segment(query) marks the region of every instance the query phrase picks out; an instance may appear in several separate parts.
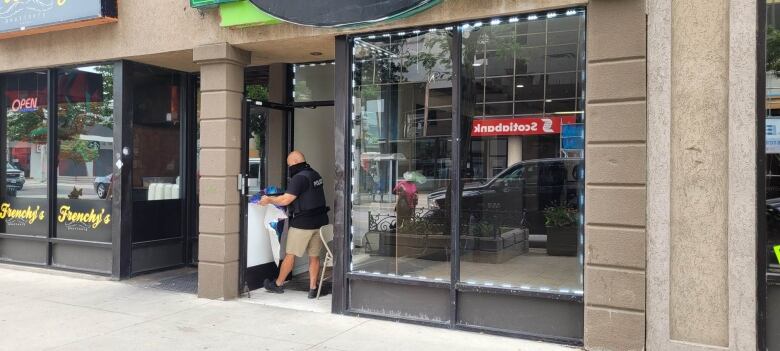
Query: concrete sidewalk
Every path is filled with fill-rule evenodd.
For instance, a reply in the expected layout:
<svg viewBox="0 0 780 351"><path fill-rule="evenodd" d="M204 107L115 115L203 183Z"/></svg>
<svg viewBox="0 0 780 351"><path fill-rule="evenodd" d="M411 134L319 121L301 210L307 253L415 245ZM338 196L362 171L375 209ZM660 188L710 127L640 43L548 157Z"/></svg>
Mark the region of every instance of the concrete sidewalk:
<svg viewBox="0 0 780 351"><path fill-rule="evenodd" d="M551 350L573 350L562 346L487 335L322 313L299 311L238 301L214 301L197 298L193 295L167 291L125 282L115 282L88 276L23 268L0 264L0 350L271 350L476 350Z"/></svg>

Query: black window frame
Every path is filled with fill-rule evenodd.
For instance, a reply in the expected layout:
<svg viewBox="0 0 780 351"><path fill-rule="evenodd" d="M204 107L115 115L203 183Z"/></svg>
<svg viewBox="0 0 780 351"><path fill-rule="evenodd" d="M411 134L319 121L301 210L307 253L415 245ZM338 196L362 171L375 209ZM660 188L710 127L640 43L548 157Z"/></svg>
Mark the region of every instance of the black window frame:
<svg viewBox="0 0 780 351"><path fill-rule="evenodd" d="M349 304L353 293L351 285L355 282L366 282L437 289L448 289L450 297L449 306L450 320L446 322L403 318L413 323L527 338L574 345L582 345L582 339L525 333L506 329L466 325L458 321L458 300L465 294L483 294L495 296L512 296L575 304L584 310L584 288L580 294L545 291L534 291L498 286L475 286L460 281L460 250L451 250L451 281L424 280L352 271L352 232L352 165L353 160L352 119L353 110L352 101L354 83L353 48L354 39L378 37L388 32L371 32L351 35L344 35L336 37L336 75L335 79L336 125L336 155L337 191L341 193L336 200L334 248L342 253L336 255L334 267L334 297L332 309L334 313L357 315L367 314L377 318L399 320L399 316L353 310ZM451 55L459 60L453 60L452 125L452 136L460 136L462 128L468 128L461 114L461 97L464 84L461 68L463 62L462 53L463 38L461 28L467 22L458 22L434 26L426 26L409 29L421 32L432 30L444 30L452 32L453 37ZM452 222L451 247L458 247L460 236L459 220L462 186L452 186L450 217ZM464 163L468 155L463 155L459 137L451 137L452 163L459 169L451 175L451 183L462 185ZM572 7L550 11L577 11L577 15L585 17L584 33L587 26L587 10L583 7ZM577 87L575 102L579 108L584 100L584 87ZM576 72L584 76L584 69L581 65L587 54L583 46L583 57L578 59ZM492 19L469 20L468 23L480 23L487 26ZM502 21L518 16L500 16ZM549 12L538 13L539 19ZM580 264L582 274L584 274L584 264ZM516 79L517 74L508 76ZM579 251L584 255L583 247Z"/></svg>
<svg viewBox="0 0 780 351"><path fill-rule="evenodd" d="M46 262L42 264L34 264L5 260L0 258L0 262L41 267L57 270L75 272L84 272L97 275L119 277L119 272L116 268L114 262L118 261L115 250L121 239L117 230L122 222L119 216L112 216L112 240L108 242L57 238L57 221L53 217L57 212L57 204L58 168L53 166L58 160L58 115L57 111L58 85L58 74L61 70L89 66L112 66L115 81L113 89L115 104L113 119L115 123L114 132L114 154L122 141L120 131L116 127L117 121L122 118L121 103L118 98L123 91L120 78L122 61L113 61L101 61L36 69L7 72L0 75L0 121L7 121L7 112L5 104L5 83L9 75L46 72L47 78L47 105L48 111L47 134L47 195L48 229L44 236L40 235L19 235L0 233L0 240L15 240L41 242L46 243ZM67 267L54 265L54 245L68 245L85 248L95 248L111 251L112 262L102 270L74 267ZM7 127L4 122L0 127L0 159L5 160L7 155ZM113 187L112 213L121 214L121 207L118 201L120 192L119 187ZM6 172L5 168L0 166L0 182L4 183ZM5 198L7 190L4 185L0 187L0 198Z"/></svg>

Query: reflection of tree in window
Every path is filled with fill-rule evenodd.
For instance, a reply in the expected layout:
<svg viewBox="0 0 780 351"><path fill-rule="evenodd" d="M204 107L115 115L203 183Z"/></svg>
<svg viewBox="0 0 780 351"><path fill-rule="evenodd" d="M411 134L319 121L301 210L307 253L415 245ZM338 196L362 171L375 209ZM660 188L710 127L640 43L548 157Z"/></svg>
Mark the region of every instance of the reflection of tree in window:
<svg viewBox="0 0 780 351"><path fill-rule="evenodd" d="M64 71L58 78L58 123L59 159L72 161L67 165L59 164L64 168L59 172L74 176L87 175L87 164L98 159L100 155L100 142L83 136L104 134L113 129L113 66L96 66Z"/></svg>

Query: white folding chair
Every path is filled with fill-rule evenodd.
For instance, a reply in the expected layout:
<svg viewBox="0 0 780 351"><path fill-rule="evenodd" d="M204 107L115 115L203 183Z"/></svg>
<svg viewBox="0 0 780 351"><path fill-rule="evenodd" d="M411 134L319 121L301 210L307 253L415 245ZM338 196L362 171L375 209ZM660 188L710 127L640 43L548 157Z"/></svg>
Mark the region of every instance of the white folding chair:
<svg viewBox="0 0 780 351"><path fill-rule="evenodd" d="M333 267L333 254L329 245L329 241L330 243L333 239L334 235L333 229L333 225L329 224L320 228L319 234L324 246L326 250L326 253L323 265L321 268L321 276L320 281L318 286L317 299L319 299L322 288L323 281L324 281L325 272L328 267Z"/></svg>

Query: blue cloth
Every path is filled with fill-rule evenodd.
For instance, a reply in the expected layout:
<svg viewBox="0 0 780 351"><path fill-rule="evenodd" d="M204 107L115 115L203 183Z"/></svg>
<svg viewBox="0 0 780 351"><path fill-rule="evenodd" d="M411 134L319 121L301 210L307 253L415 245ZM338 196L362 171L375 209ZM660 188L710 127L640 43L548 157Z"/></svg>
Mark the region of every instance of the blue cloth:
<svg viewBox="0 0 780 351"><path fill-rule="evenodd" d="M250 197L249 202L255 204L259 204L261 198L266 195L277 196L283 194L281 188L271 185ZM271 227L277 232L278 237L281 237L284 227L284 221L275 221L270 223ZM282 208L280 205L275 207Z"/></svg>
<svg viewBox="0 0 780 351"><path fill-rule="evenodd" d="M281 195L283 192L281 189L275 186L271 185L263 189L259 192L253 195L252 196L249 200L250 203L258 204L259 203L261 198L266 195L275 196Z"/></svg>

